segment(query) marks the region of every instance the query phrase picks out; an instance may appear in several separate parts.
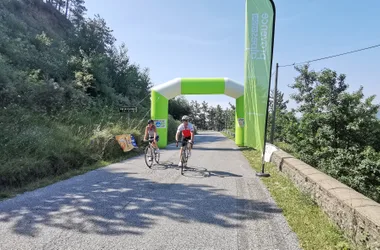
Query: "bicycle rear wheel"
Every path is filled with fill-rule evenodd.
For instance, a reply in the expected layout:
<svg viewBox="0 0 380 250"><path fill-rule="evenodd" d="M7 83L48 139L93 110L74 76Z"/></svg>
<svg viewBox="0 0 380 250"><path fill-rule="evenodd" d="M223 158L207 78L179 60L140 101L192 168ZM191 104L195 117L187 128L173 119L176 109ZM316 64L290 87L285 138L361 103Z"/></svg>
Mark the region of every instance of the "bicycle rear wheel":
<svg viewBox="0 0 380 250"><path fill-rule="evenodd" d="M152 167L153 163L153 151L151 147L149 146L148 145L145 149L145 159L146 165L150 168Z"/></svg>

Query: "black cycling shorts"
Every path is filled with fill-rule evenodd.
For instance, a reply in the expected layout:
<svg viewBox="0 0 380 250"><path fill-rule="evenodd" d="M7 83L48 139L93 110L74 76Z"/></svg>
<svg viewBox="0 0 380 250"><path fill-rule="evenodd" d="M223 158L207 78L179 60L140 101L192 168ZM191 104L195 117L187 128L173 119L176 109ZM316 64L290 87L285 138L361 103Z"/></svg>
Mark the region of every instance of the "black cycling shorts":
<svg viewBox="0 0 380 250"><path fill-rule="evenodd" d="M191 141L191 137L183 137L182 140L182 147L186 146L186 144L187 144L190 139Z"/></svg>
<svg viewBox="0 0 380 250"><path fill-rule="evenodd" d="M153 142L154 137L149 137L149 141ZM159 140L159 135L157 135L156 138L156 142L160 141Z"/></svg>

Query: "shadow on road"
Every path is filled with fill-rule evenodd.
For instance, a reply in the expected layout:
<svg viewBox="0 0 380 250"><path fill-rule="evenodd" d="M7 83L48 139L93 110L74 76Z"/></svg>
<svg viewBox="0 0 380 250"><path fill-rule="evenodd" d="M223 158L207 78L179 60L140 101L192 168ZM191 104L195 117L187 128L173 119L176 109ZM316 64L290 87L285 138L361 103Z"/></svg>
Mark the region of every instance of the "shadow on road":
<svg viewBox="0 0 380 250"><path fill-rule="evenodd" d="M157 164L158 163L154 163L152 167L150 168L153 170L158 170L175 169L179 169L179 167L178 166L173 163L175 162L169 161L162 161Z"/></svg>
<svg viewBox="0 0 380 250"><path fill-rule="evenodd" d="M228 172L222 171L207 171L209 172L209 176L214 176L223 178L226 177L244 177L241 175L239 175Z"/></svg>
<svg viewBox="0 0 380 250"><path fill-rule="evenodd" d="M193 150L211 151L239 151L239 149L231 148L219 148L215 147L211 148L203 147L198 147L194 146Z"/></svg>
<svg viewBox="0 0 380 250"><path fill-rule="evenodd" d="M81 177L77 179L65 181L38 191L38 193L31 193L5 201L0 203L0 226L7 222L11 227L14 233L21 235L33 237L41 235L41 226L75 231L86 234L112 235L133 234L143 234L145 230L154 226L159 217L165 217L175 221L186 223L196 222L215 225L222 227L241 227L241 221L266 219L269 214L282 212L268 203L238 198L224 194L222 190L206 185L187 185L175 183L161 183L142 178L137 178L137 174L127 173L123 168L116 170L101 169L88 173L85 179ZM215 175L220 175L240 177L232 174L218 171L210 171Z"/></svg>

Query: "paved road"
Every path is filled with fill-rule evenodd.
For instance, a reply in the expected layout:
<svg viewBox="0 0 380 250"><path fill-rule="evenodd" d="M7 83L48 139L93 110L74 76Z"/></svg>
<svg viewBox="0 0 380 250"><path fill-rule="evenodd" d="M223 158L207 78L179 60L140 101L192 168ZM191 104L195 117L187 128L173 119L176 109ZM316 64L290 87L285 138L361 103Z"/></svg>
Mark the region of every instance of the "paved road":
<svg viewBox="0 0 380 250"><path fill-rule="evenodd" d="M196 143L192 156L189 160L189 167L195 168L182 177L175 164L178 164L178 152L174 145L162 151L163 165L147 169L142 156L136 157L127 161L96 170L17 197L0 203L0 249L60 249L64 250L75 249L201 249L229 250L236 249L299 249L296 236L289 228L281 212L270 197L268 192L249 166L247 161L232 142L218 133L204 132L196 137Z"/></svg>

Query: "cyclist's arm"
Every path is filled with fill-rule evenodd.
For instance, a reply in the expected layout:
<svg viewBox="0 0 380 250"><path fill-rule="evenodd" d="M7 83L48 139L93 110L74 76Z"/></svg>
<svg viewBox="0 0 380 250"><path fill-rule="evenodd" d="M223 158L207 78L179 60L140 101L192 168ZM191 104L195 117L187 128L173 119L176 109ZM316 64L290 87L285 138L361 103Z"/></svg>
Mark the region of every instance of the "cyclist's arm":
<svg viewBox="0 0 380 250"><path fill-rule="evenodd" d="M191 141L194 142L194 128L192 125L190 130L191 134Z"/></svg>
<svg viewBox="0 0 380 250"><path fill-rule="evenodd" d="M144 139L147 140L148 134L148 129L146 126L145 131Z"/></svg>
<svg viewBox="0 0 380 250"><path fill-rule="evenodd" d="M176 135L176 139L175 137L176 141L179 141L179 136L181 132L179 131L177 131Z"/></svg>
<svg viewBox="0 0 380 250"><path fill-rule="evenodd" d="M154 128L154 141L156 140L157 134L157 130L155 126Z"/></svg>
<svg viewBox="0 0 380 250"><path fill-rule="evenodd" d="M176 141L179 141L179 136L181 132L181 126L182 125L178 126L177 130L176 137L175 136Z"/></svg>

